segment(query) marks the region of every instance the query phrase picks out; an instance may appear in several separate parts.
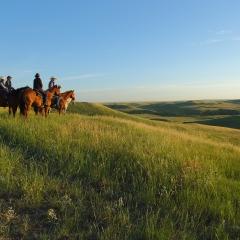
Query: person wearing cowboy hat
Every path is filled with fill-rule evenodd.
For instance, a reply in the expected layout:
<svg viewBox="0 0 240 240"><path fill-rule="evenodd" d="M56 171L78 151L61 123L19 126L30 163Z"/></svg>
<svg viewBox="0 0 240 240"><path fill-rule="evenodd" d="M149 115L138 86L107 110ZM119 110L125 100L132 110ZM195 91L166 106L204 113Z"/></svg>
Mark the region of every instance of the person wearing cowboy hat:
<svg viewBox="0 0 240 240"><path fill-rule="evenodd" d="M9 93L13 88L12 87L11 79L13 78L11 76L7 76L7 81L6 79L5 85L8 89Z"/></svg>
<svg viewBox="0 0 240 240"><path fill-rule="evenodd" d="M57 78L56 77L52 77L51 76L50 81L48 85L49 90L50 89L55 86L56 86L55 80L56 82Z"/></svg>
<svg viewBox="0 0 240 240"><path fill-rule="evenodd" d="M43 89L43 85L42 81L40 77L40 74L38 73L36 73L35 76L33 83L33 89L37 90L42 96L43 98L43 103L45 106L46 102L46 94L44 90Z"/></svg>
<svg viewBox="0 0 240 240"><path fill-rule="evenodd" d="M40 74L38 73L36 73L35 76L33 83L33 88L39 91L40 92L44 92L43 89L43 85L42 81L40 77Z"/></svg>
<svg viewBox="0 0 240 240"><path fill-rule="evenodd" d="M5 85L5 79L4 77L0 77L0 93L6 102L7 104L8 100L8 97L9 91L7 87Z"/></svg>
<svg viewBox="0 0 240 240"><path fill-rule="evenodd" d="M7 94L8 93L8 89L5 84L5 78L1 76L0 79L0 89L4 90Z"/></svg>

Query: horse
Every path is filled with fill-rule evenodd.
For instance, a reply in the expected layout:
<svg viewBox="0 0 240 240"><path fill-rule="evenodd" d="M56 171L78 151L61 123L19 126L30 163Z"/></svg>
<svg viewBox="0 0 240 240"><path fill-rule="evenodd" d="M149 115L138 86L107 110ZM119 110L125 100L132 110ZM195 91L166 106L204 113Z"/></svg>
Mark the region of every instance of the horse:
<svg viewBox="0 0 240 240"><path fill-rule="evenodd" d="M31 89L26 89L23 93L21 97L20 104L20 111L21 115L25 116L26 119L28 117L28 113L33 105L34 108L34 111L36 115L40 112L43 116L43 110L45 107L45 116L46 118L48 114L48 110L50 109L51 104L51 100L54 94L55 95L59 95L60 93L60 87L56 86L55 86L50 89L46 91L46 103L44 107L43 104L43 98L40 93L35 90Z"/></svg>
<svg viewBox="0 0 240 240"><path fill-rule="evenodd" d="M27 87L24 87L16 89L12 88L9 92L9 93L2 89L0 89L0 107L8 107L9 111L8 111L10 116L12 113L14 118L16 113L16 112L19 105L19 101L21 93L26 89L30 87L26 86Z"/></svg>
<svg viewBox="0 0 240 240"><path fill-rule="evenodd" d="M25 90L29 88L27 85L26 87L22 87L17 89L12 89L8 96L8 101L9 115L13 114L13 117L15 117L16 112L19 105L20 100L21 96L21 95Z"/></svg>
<svg viewBox="0 0 240 240"><path fill-rule="evenodd" d="M8 105L8 94L4 89L0 89L0 107L7 107Z"/></svg>
<svg viewBox="0 0 240 240"><path fill-rule="evenodd" d="M70 90L63 93L60 93L60 95L56 97L56 101L58 102L54 103L56 104L52 103L52 107L53 107L58 110L59 114L59 115L64 111L65 114L67 109L71 101L75 101L75 95L74 90Z"/></svg>

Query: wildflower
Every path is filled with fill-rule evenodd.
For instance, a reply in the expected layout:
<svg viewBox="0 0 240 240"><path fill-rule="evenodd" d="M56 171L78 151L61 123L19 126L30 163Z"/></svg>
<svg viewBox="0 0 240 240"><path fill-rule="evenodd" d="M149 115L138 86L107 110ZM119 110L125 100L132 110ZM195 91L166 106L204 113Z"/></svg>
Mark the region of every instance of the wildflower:
<svg viewBox="0 0 240 240"><path fill-rule="evenodd" d="M48 212L48 216L49 220L57 220L58 219L56 213L54 209L49 209Z"/></svg>
<svg viewBox="0 0 240 240"><path fill-rule="evenodd" d="M66 194L62 197L62 202L66 205L68 205L72 203L72 200L70 196Z"/></svg>
<svg viewBox="0 0 240 240"><path fill-rule="evenodd" d="M12 207L9 207L7 211L6 211L4 215L7 221L10 222L10 221L15 219L17 216L17 215Z"/></svg>

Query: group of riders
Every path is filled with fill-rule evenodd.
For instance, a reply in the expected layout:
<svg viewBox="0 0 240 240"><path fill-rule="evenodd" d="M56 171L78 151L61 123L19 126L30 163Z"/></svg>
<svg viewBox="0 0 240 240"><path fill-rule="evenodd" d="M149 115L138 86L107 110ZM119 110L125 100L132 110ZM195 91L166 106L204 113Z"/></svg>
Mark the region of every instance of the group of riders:
<svg viewBox="0 0 240 240"><path fill-rule="evenodd" d="M4 77L0 77L0 97L4 100L4 104L1 106L9 106L9 114L10 112L11 104L13 97L17 101L20 108L20 114L21 112L21 102L23 102L22 105L30 105L23 111L28 111L31 106L37 108L37 113L39 109L41 110L49 105L48 107L52 107L58 103L60 109L60 99L63 105L62 110L66 111L66 109L71 100L75 100L75 96L73 90L65 92L60 94L60 88L62 87L56 85L57 77L51 77L48 86L48 90L43 90L43 83L39 73L36 73L33 82L33 88L27 87L20 88L14 89L12 85L12 77L7 75L6 80ZM32 98L28 102L27 97ZM50 105L48 104L49 100L51 103Z"/></svg>
<svg viewBox="0 0 240 240"><path fill-rule="evenodd" d="M5 81L5 78L1 76L0 79L0 90L2 90L5 98L7 99L8 94L14 89L12 86L12 78L11 76L7 76ZM37 91L41 94L42 94L43 98L45 99L46 92L43 89L43 83L39 73L36 73L33 82L33 89ZM49 89L55 86L56 86L56 82L57 78L55 77L51 77L49 82L48 87Z"/></svg>

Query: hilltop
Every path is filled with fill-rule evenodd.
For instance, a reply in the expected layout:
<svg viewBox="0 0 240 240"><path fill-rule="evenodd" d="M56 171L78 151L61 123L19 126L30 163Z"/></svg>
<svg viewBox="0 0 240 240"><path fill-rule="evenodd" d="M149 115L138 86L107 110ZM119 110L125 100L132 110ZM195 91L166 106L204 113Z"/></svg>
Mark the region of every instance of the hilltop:
<svg viewBox="0 0 240 240"><path fill-rule="evenodd" d="M162 239L240 239L240 158L240 130L174 122L159 122L128 115L98 104L78 103L71 106L69 113L60 117L53 112L48 119L32 116L27 120L9 118L4 110L0 112L0 204L0 237L6 239Z"/></svg>

